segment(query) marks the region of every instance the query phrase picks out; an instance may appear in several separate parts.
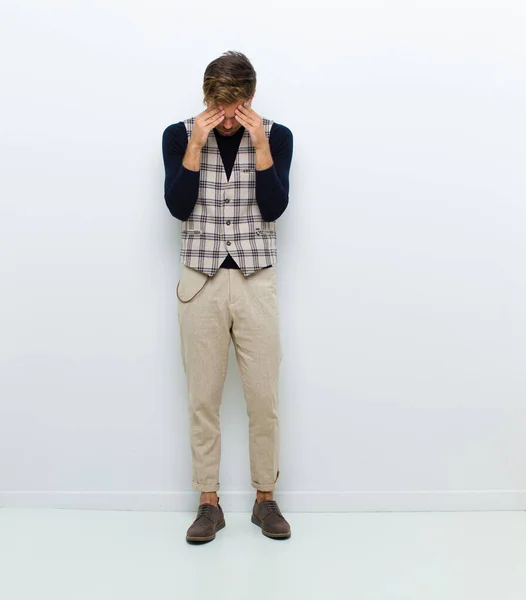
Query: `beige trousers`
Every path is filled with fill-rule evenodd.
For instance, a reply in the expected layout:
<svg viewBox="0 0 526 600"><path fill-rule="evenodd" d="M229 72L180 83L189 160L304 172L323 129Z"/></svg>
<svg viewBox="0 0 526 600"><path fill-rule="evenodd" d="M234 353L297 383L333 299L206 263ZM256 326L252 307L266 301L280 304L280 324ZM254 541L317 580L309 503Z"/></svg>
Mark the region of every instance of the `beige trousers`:
<svg viewBox="0 0 526 600"><path fill-rule="evenodd" d="M183 364L187 379L192 465L192 487L200 492L218 491L221 447L220 419L219 414L225 380L230 342L234 343L237 361L242 380L249 422L249 447L252 487L262 491L273 491L279 474L278 374L281 358L275 267L264 268L246 277L240 270L220 268L212 277L183 265L183 271L178 287L178 315L180 327Z"/></svg>

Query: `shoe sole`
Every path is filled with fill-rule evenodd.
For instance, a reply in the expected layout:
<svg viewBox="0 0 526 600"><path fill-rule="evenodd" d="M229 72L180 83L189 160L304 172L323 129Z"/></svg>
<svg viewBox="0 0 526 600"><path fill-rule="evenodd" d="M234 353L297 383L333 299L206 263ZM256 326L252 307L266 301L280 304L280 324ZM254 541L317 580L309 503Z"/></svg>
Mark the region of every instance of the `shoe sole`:
<svg viewBox="0 0 526 600"><path fill-rule="evenodd" d="M291 532L287 533L283 533L275 534L268 532L265 531L262 526L261 522L253 515L252 514L251 520L254 524L261 528L262 533L266 536L273 539L287 539L291 537Z"/></svg>
<svg viewBox="0 0 526 600"><path fill-rule="evenodd" d="M204 537L200 537L192 536L193 537L186 536L186 541L192 543L204 543L209 542L215 539L216 535L216 533L222 529L226 526L226 523L224 519L223 521L218 524L215 533L211 536Z"/></svg>

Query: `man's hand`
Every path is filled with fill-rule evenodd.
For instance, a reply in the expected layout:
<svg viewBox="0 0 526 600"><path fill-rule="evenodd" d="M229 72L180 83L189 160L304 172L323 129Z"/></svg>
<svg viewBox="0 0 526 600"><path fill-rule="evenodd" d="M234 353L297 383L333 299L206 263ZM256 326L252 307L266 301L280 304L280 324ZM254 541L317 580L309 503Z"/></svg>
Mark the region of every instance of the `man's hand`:
<svg viewBox="0 0 526 600"><path fill-rule="evenodd" d="M249 131L253 146L257 149L260 148L264 148L268 141L265 132L262 118L250 107L248 102L239 105L235 112L235 116L239 123L245 127Z"/></svg>
<svg viewBox="0 0 526 600"><path fill-rule="evenodd" d="M210 131L220 123L224 118L225 111L214 107L210 107L196 117L195 119L191 137L189 143L193 144L200 149L205 145Z"/></svg>

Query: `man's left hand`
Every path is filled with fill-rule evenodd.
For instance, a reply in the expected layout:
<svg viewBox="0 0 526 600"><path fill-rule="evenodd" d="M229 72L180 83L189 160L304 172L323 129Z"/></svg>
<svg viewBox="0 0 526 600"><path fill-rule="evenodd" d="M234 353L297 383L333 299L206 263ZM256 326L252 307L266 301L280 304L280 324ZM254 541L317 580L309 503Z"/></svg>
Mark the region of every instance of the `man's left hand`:
<svg viewBox="0 0 526 600"><path fill-rule="evenodd" d="M248 102L241 104L236 108L235 113L236 118L240 124L244 126L249 132L253 145L256 149L263 146L268 140L266 136L262 118L251 108L249 106Z"/></svg>

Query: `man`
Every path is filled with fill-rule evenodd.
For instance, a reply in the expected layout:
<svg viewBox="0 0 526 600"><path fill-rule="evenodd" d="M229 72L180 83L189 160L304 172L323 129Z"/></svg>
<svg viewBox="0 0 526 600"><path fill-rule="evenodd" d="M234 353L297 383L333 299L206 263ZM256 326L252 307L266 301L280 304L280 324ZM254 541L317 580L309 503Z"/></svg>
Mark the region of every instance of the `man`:
<svg viewBox="0 0 526 600"><path fill-rule="evenodd" d="M165 200L170 213L182 222L180 259L184 266L177 289L183 365L187 379L192 457L193 488L201 492L197 516L187 532L187 542L210 542L226 524L218 496L221 440L219 413L226 373L229 347L232 339L243 384L249 420L249 445L252 486L257 490L251 519L266 536L277 539L290 538L291 530L272 495L279 475L278 373L281 360L275 266L277 259L275 222L288 206L289 172L292 158L293 136L288 128L258 115L250 106L256 89L256 72L246 56L238 52L227 52L206 66L203 85L205 112L167 127L163 133L162 147L165 170Z"/></svg>

